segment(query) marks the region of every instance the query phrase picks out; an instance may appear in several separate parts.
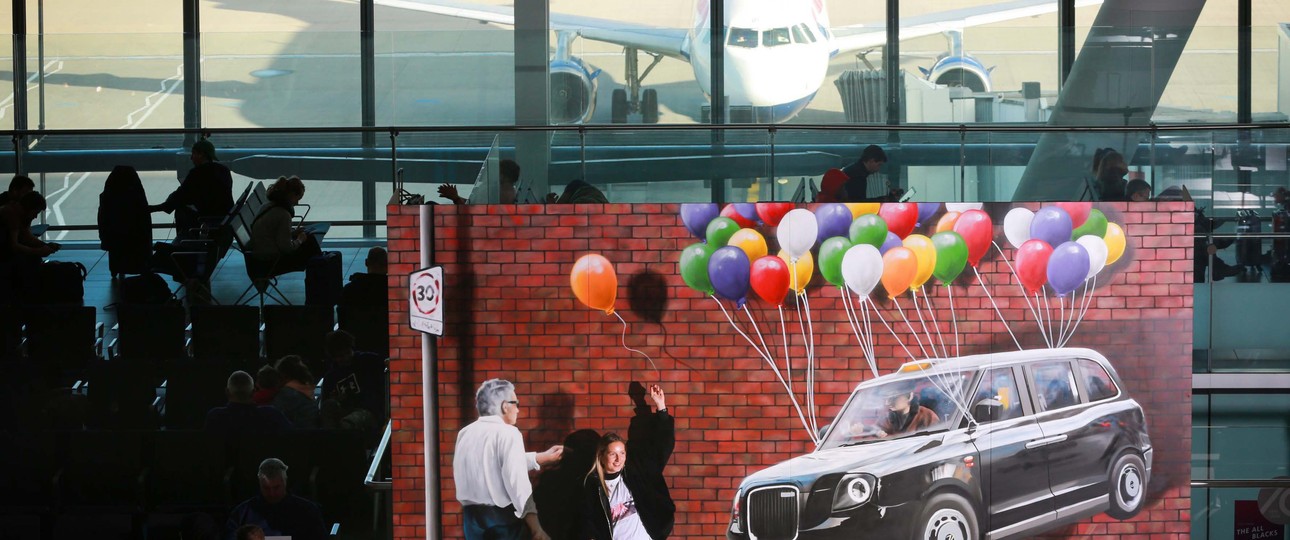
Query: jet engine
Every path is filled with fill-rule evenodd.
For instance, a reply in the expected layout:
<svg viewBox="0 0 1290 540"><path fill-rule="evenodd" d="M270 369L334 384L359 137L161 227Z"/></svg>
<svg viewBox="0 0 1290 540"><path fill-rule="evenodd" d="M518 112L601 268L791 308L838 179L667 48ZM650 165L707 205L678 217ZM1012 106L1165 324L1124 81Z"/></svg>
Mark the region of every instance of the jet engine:
<svg viewBox="0 0 1290 540"><path fill-rule="evenodd" d="M550 85L550 121L554 124L576 124L588 121L595 109L597 86L596 79L600 72L598 69L593 72L581 58L571 56L566 60L553 60L550 65L549 77Z"/></svg>

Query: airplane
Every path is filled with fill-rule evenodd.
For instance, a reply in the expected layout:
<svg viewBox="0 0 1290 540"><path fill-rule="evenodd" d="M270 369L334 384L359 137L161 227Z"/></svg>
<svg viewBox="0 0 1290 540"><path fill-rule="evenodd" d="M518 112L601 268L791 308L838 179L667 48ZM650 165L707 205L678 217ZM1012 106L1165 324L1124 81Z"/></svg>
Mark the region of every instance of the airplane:
<svg viewBox="0 0 1290 540"><path fill-rule="evenodd" d="M725 0L725 89L730 107L749 107L753 122L782 123L794 117L814 98L825 78L830 60L840 54L877 49L886 43L885 23L849 25L832 29L824 0ZM557 40L550 66L553 125L587 123L596 107L597 79L601 72L571 53L573 41L579 37L624 46L626 55L625 86L611 93L611 122L624 123L630 113L640 113L643 124L658 122L658 98L656 89L642 89L641 83L664 56L690 63L695 80L706 97L711 95L709 0L697 0L691 29L666 28L567 14L552 13L549 19ZM996 4L902 18L901 40L943 33L949 38L949 51L939 56L931 68L920 68L925 78L932 83L966 87L975 92L990 92L990 68L962 50L961 30L965 28L1055 12L1058 3L1051 0L1012 0ZM469 4L447 0L376 0L377 5L513 26L513 12L510 7ZM653 59L643 71L639 69L638 52L644 52ZM1076 7L1100 4L1102 0L1076 0Z"/></svg>

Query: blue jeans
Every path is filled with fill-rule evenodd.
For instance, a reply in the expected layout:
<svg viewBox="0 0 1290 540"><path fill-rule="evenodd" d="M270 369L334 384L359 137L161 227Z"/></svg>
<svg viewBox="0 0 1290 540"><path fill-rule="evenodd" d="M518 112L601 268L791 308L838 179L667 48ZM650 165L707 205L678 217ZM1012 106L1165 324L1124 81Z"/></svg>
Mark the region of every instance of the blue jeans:
<svg viewBox="0 0 1290 540"><path fill-rule="evenodd" d="M470 505L463 507L463 531L466 540L525 540L528 536L527 527L523 520L515 516L513 507L501 508L489 505Z"/></svg>

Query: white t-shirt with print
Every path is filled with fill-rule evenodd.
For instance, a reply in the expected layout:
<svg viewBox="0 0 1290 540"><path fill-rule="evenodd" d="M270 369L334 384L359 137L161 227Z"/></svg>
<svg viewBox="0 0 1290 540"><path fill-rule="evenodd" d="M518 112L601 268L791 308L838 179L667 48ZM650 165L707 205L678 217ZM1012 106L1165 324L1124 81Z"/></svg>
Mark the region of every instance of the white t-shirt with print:
<svg viewBox="0 0 1290 540"><path fill-rule="evenodd" d="M638 514L633 495L620 477L605 482L609 492L610 519L613 540L651 540Z"/></svg>

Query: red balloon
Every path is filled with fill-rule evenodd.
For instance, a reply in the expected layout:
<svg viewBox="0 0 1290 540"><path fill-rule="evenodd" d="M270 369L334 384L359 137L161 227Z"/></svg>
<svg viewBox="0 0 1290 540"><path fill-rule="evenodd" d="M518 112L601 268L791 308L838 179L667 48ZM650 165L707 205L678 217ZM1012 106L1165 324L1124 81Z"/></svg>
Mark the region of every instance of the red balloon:
<svg viewBox="0 0 1290 540"><path fill-rule="evenodd" d="M879 215L886 222L889 231L903 239L911 233L915 227L919 216L917 203L883 203L880 208Z"/></svg>
<svg viewBox="0 0 1290 540"><path fill-rule="evenodd" d="M974 269L988 250L993 239L993 223L988 214L978 209L973 209L962 213L953 226L953 231L962 236L968 248L968 262Z"/></svg>
<svg viewBox="0 0 1290 540"><path fill-rule="evenodd" d="M789 289L790 283L790 273L787 265L781 257L768 255L759 258L751 265L750 280L751 287L758 296L772 305L781 306Z"/></svg>
<svg viewBox="0 0 1290 540"><path fill-rule="evenodd" d="M1060 202L1054 204L1066 211L1071 218L1073 227L1077 228L1083 224L1089 216L1092 206L1092 202Z"/></svg>
<svg viewBox="0 0 1290 540"><path fill-rule="evenodd" d="M794 203L762 203L756 203L756 210L758 215L767 226L773 227L778 225L784 215L796 207Z"/></svg>
<svg viewBox="0 0 1290 540"><path fill-rule="evenodd" d="M1015 258L1018 277L1026 291L1031 294L1042 292L1042 288L1047 281L1047 269L1049 260L1053 252L1053 248L1046 242L1036 239L1025 241L1016 251Z"/></svg>
<svg viewBox="0 0 1290 540"><path fill-rule="evenodd" d="M721 211L720 216L728 217L736 222L740 228L755 228L757 224L752 221L738 212L734 204L728 204Z"/></svg>

